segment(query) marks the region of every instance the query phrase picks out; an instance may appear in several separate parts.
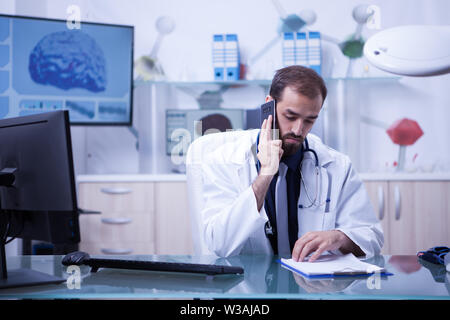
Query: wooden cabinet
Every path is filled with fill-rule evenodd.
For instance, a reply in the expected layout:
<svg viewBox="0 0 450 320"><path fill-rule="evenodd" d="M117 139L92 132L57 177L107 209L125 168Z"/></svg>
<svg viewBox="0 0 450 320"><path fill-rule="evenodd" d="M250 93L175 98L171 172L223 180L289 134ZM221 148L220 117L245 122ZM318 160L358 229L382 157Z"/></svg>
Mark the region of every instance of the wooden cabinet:
<svg viewBox="0 0 450 320"><path fill-rule="evenodd" d="M81 240L80 249L91 254L193 254L193 248L187 194L186 181L146 181L142 182L80 182L78 188L79 208L102 211L102 214L90 214L80 215ZM438 245L450 246L450 181L415 181L377 180L364 180L367 190L377 215L381 222L385 237L385 242L382 254L415 254L419 251Z"/></svg>
<svg viewBox="0 0 450 320"><path fill-rule="evenodd" d="M365 186L374 208L376 214L381 223L385 238L384 245L382 249L382 254L388 254L390 251L390 245L388 240L389 236L389 225L387 216L388 206L387 195L388 197L388 182L365 182Z"/></svg>
<svg viewBox="0 0 450 320"><path fill-rule="evenodd" d="M109 183L99 182L80 182L78 186L78 198L79 208L100 211L102 214L80 214L80 229L81 237L80 250L99 255L110 254L186 254L193 253L187 199L186 182L113 182Z"/></svg>
<svg viewBox="0 0 450 320"><path fill-rule="evenodd" d="M181 183L169 182L157 182L155 185L155 199L157 199L155 203L156 221L155 227L156 245L156 254L189 254L193 253L193 247L187 195L187 189L185 181Z"/></svg>
<svg viewBox="0 0 450 320"><path fill-rule="evenodd" d="M450 181L412 181L365 181L365 185L377 213L381 221L385 236L385 244L382 253L387 254L415 254L419 251L426 250L431 247L441 245L450 246L450 201L448 197L450 193Z"/></svg>

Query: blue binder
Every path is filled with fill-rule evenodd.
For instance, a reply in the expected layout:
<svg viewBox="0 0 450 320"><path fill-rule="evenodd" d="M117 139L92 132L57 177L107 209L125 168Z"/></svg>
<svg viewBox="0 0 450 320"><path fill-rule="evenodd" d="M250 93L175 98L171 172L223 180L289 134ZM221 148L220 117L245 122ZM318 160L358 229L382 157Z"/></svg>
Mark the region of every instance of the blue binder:
<svg viewBox="0 0 450 320"><path fill-rule="evenodd" d="M283 66L296 65L300 65L311 68L321 75L321 41L320 32L310 31L306 32L288 32L283 34Z"/></svg>
<svg viewBox="0 0 450 320"><path fill-rule="evenodd" d="M223 81L224 79L224 50L225 44L224 39L224 35L213 35L213 39L212 58L214 73L214 79L217 81Z"/></svg>
<svg viewBox="0 0 450 320"><path fill-rule="evenodd" d="M238 38L236 34L225 34L223 35L217 34L213 36L213 47L212 56L214 75L214 79L217 81L234 81L239 79L240 75L240 58L238 42Z"/></svg>

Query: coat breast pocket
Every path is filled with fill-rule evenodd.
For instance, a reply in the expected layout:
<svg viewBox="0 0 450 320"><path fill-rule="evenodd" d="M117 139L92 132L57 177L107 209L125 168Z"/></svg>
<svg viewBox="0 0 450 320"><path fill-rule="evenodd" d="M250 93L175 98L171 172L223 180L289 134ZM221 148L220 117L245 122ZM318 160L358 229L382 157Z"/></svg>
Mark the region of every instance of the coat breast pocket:
<svg viewBox="0 0 450 320"><path fill-rule="evenodd" d="M315 231L330 230L335 228L336 212L333 210L328 211L323 204L322 206L313 206L309 208L298 208L298 227L299 237L310 231Z"/></svg>
<svg viewBox="0 0 450 320"><path fill-rule="evenodd" d="M309 208L298 208L298 226L299 238L306 233L312 231L318 231L323 230L325 219L324 221L325 216L325 212L324 212L323 208L313 206Z"/></svg>

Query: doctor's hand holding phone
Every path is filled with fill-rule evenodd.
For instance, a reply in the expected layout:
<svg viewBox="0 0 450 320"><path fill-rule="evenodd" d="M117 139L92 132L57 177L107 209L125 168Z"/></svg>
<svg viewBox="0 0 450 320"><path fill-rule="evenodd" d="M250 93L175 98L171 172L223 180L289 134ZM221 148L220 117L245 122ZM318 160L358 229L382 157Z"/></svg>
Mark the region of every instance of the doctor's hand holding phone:
<svg viewBox="0 0 450 320"><path fill-rule="evenodd" d="M280 161L283 154L282 141L279 137L279 131L276 127L276 115L275 100L271 100L261 106L261 129L257 146L257 158L259 163L258 167L259 169L258 176L253 183L252 187L256 197L258 210L261 210L267 191L274 176L278 171Z"/></svg>
<svg viewBox="0 0 450 320"><path fill-rule="evenodd" d="M282 141L279 137L279 129L277 128L276 113L276 101L268 98L265 103L261 106L260 113L261 125L261 129L257 146L257 156L259 163L258 167L259 169L259 175L264 175L273 177L278 171L280 160L283 154Z"/></svg>

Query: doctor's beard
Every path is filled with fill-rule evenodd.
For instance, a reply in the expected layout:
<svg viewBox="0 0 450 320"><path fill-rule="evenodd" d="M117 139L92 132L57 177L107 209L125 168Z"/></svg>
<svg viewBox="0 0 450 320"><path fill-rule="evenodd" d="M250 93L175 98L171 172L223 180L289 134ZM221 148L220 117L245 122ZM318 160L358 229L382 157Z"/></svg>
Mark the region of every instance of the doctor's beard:
<svg viewBox="0 0 450 320"><path fill-rule="evenodd" d="M286 134L282 136L282 142L283 156L289 156L295 154L301 147L303 143L304 139L304 137L295 135L295 134L291 132Z"/></svg>

